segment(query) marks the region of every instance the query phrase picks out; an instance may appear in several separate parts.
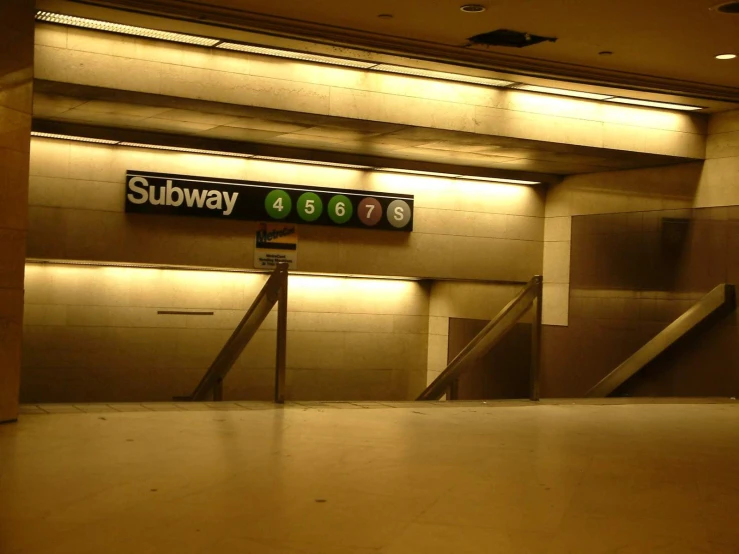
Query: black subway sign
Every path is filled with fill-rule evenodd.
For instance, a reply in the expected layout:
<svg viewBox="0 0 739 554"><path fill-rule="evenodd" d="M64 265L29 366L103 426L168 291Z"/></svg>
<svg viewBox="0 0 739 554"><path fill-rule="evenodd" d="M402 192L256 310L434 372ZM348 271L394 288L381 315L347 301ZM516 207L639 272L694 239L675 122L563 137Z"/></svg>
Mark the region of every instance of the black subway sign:
<svg viewBox="0 0 739 554"><path fill-rule="evenodd" d="M414 196L378 192L276 184L260 182L164 174L128 170L126 178L126 213L192 216L257 221L267 221L402 231L413 231Z"/></svg>

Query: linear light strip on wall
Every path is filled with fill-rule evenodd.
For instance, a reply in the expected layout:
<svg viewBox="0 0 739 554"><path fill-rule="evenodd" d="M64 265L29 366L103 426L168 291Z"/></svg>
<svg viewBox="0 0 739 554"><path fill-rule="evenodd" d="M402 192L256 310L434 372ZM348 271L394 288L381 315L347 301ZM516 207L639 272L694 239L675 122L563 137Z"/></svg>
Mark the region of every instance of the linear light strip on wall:
<svg viewBox="0 0 739 554"><path fill-rule="evenodd" d="M233 273L253 275L263 275L271 273L271 270L238 268L180 265L106 261L98 260L48 259L40 258L26 258L26 265L61 265L112 268L150 269L180 271L195 271L221 273ZM387 281L401 281L416 282L424 280L419 277L384 275L356 274L317 272L308 272L291 270L289 275L296 275L304 277L325 277L347 279L357 279Z"/></svg>
<svg viewBox="0 0 739 554"><path fill-rule="evenodd" d="M334 162L317 161L311 160L299 159L282 157L260 156L254 156L253 159L258 160L263 160L277 162L299 163L301 164L326 166L353 169L373 169L372 166L353 164L349 164Z"/></svg>
<svg viewBox="0 0 739 554"><path fill-rule="evenodd" d="M454 81L496 87L508 87L515 84L516 82L491 78L477 77L460 74L443 72L413 68L409 67L385 64L379 64L372 67L373 70L436 79Z"/></svg>
<svg viewBox="0 0 739 554"><path fill-rule="evenodd" d="M653 108L688 111L700 110L704 107L642 100L574 90L523 84L507 80L474 76L350 59L282 49L271 48L192 35L132 26L44 11L37 11L36 20L45 22L157 39L277 57L391 73L502 88L511 88L554 95L620 103Z"/></svg>
<svg viewBox="0 0 739 554"><path fill-rule="evenodd" d="M447 178L490 182L508 184L535 185L542 183L539 181L535 181L475 176L437 172L385 167L378 168L366 165L349 164L292 158L264 156L257 156L250 154L179 147L119 141L49 133L34 131L30 134L34 137L111 145L169 151L254 159L257 160L292 163L352 169L361 169Z"/></svg>
<svg viewBox="0 0 739 554"><path fill-rule="evenodd" d="M541 93L588 99L595 100L604 100L614 97L611 95L594 93L564 89L533 85L523 84L518 84L511 87L515 89Z"/></svg>
<svg viewBox="0 0 739 554"><path fill-rule="evenodd" d="M140 27L125 25L116 23L73 16L43 11L38 11L35 18L40 21L97 30L129 35L204 46L213 46L222 41L217 39Z"/></svg>
<svg viewBox="0 0 739 554"><path fill-rule="evenodd" d="M113 140L100 139L83 137L39 132L32 132L31 135L35 137L58 139L92 143L96 143L114 145L119 143L119 141Z"/></svg>
<svg viewBox="0 0 739 554"><path fill-rule="evenodd" d="M195 149L183 147L173 147L161 145L155 145L142 143L122 142L118 142L119 146L151 149L160 150L174 151L188 153L192 153L214 155L243 158L251 158L255 157L251 154L223 151L217 151L202 149Z"/></svg>
<svg viewBox="0 0 739 554"><path fill-rule="evenodd" d="M270 48L245 44L229 42L224 42L217 45L217 48L237 51L255 54L280 57L312 62L366 69L377 65L373 62L365 62L356 60L312 54L302 52Z"/></svg>
<svg viewBox="0 0 739 554"><path fill-rule="evenodd" d="M387 167L377 168L377 171L410 174L425 176L429 176L453 179L471 180L496 183L507 184L536 185L542 183L539 181L522 180L490 177L472 176L461 174L456 174L437 172L432 172L417 170L411 170Z"/></svg>
<svg viewBox="0 0 739 554"><path fill-rule="evenodd" d="M656 108L675 110L690 111L700 110L704 107L679 104L651 101L621 97L610 97L606 101L610 102Z"/></svg>

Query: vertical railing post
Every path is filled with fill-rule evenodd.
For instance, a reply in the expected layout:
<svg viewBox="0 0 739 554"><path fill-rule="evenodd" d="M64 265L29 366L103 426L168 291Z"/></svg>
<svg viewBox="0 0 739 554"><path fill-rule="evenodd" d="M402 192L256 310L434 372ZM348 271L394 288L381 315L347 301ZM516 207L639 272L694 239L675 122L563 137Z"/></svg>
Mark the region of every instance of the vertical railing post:
<svg viewBox="0 0 739 554"><path fill-rule="evenodd" d="M529 399L537 402L540 398L540 375L541 353L541 337L542 315L543 277L538 275L534 277L537 289L534 304L534 317L532 327L531 361L530 370L530 390Z"/></svg>
<svg viewBox="0 0 739 554"><path fill-rule="evenodd" d="M287 326L288 270L288 264L280 264L280 274L281 278L280 283L277 306L278 310L277 325L275 392L275 403L282 404L285 402L284 394L286 375L286 358Z"/></svg>

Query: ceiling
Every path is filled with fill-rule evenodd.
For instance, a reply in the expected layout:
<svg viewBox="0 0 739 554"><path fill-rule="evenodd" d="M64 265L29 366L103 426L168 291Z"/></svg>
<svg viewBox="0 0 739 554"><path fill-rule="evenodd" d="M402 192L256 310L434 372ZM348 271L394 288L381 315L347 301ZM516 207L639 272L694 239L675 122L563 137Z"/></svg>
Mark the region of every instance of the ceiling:
<svg viewBox="0 0 739 554"><path fill-rule="evenodd" d="M86 126L84 132L101 138L100 129L115 129L109 137L117 140L162 143L161 133L170 134L182 146L217 150L228 149L265 155L339 161L325 156L336 153L353 156L341 161L371 165L384 164L380 161L367 162L357 158L367 157L384 158L394 167L403 160L428 164L444 164L468 168L455 171L470 174L484 170L498 171L498 177L513 177L512 172L562 175L673 164L688 160L674 157L436 129L235 105L38 80L35 85L34 114L36 130L66 134L81 133L80 126ZM120 131L125 129L158 134L156 138L147 139L145 135L125 138ZM255 145L270 146L269 152ZM546 177L536 180L548 181Z"/></svg>
<svg viewBox="0 0 739 554"><path fill-rule="evenodd" d="M477 56L483 61L537 74L559 75L566 78L594 76L618 81L625 86L660 78L671 91L687 90L689 83L716 88L716 95L723 91L725 98L739 94L739 58L729 61L715 60L715 54L739 52L739 15L730 15L711 10L720 0L496 0L479 0L488 9L479 15L460 12L461 0L363 0L359 3L340 0L282 0L275 2L256 0L94 0L94 3L129 7L141 10L175 14L195 20L212 22L225 21L244 27L289 35L353 42L355 46L391 44L396 51L405 49L408 53L443 51L445 56L470 61ZM501 28L559 38L555 43L547 42L523 49L466 47L468 37ZM379 18L378 14L391 14L392 18ZM598 55L602 51L613 51L612 55Z"/></svg>

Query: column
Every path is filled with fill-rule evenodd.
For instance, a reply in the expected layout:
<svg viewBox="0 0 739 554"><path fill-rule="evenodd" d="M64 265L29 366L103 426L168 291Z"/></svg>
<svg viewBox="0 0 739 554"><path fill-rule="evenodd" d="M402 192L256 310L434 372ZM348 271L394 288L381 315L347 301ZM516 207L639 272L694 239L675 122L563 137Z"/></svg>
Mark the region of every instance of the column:
<svg viewBox="0 0 739 554"><path fill-rule="evenodd" d="M1 0L0 5L0 105L0 422L17 420L20 380L25 250L28 204L28 179L32 101L34 30L34 0Z"/></svg>

